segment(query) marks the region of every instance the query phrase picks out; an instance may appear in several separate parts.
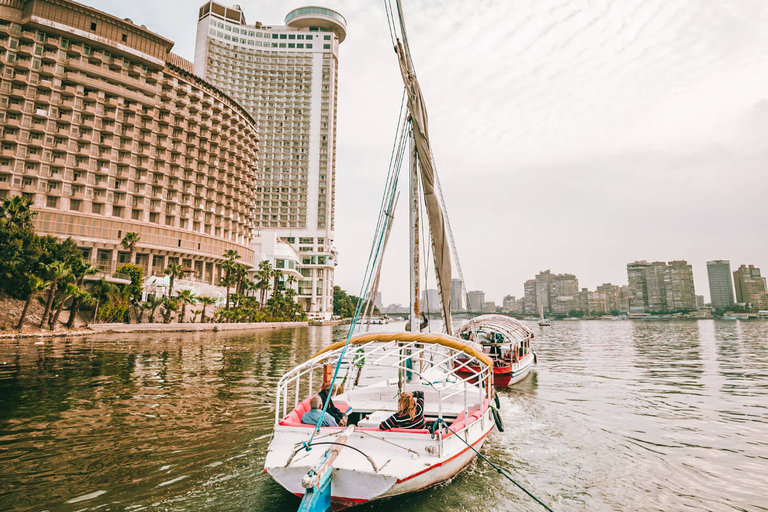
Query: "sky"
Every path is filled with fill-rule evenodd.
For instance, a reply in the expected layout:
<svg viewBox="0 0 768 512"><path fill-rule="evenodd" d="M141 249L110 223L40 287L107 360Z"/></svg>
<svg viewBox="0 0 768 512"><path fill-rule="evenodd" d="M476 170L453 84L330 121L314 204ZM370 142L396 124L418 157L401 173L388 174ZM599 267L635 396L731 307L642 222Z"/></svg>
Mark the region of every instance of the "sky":
<svg viewBox="0 0 768 512"><path fill-rule="evenodd" d="M768 2L761 0L625 0L621 1L553 0L403 0L411 51L428 110L431 141L468 290L485 290L486 298L500 304L504 295L522 296L523 282L543 270L577 275L581 287L592 289L603 283L627 284L626 263L637 260L662 261L685 259L693 266L696 293L709 298L706 260L727 259L733 268L751 263L768 271L768 56ZM348 35L340 48L338 112L335 244L339 253L335 283L357 295L370 249L393 144L403 87L389 33L383 1L339 0L238 0L249 24L281 25L290 9L317 4L338 11L347 19ZM176 42L173 52L193 61L198 2L186 0L84 0L87 5L136 22ZM407 194L404 188L385 260L380 288L385 304L408 302Z"/></svg>

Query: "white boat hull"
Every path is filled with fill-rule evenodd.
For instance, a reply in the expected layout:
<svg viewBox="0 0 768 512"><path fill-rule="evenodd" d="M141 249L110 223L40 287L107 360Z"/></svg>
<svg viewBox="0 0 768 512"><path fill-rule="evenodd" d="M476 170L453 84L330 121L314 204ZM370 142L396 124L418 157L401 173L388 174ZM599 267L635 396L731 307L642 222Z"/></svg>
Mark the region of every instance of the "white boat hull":
<svg viewBox="0 0 768 512"><path fill-rule="evenodd" d="M476 454L460 439L453 435L443 439L443 452L441 457L438 453L440 441L437 436L433 440L429 434L413 434L401 432L362 432L355 431L334 463L331 491L332 501L337 507L346 507L378 499L419 491L451 479L473 460ZM321 457L329 445L316 445L309 453L301 451L286 465L293 451L286 452L282 447L295 445L309 439L312 428L278 426L265 461L265 471L290 492L302 497L306 490L301 486L302 479ZM494 426L490 410L486 410L484 416L471 424L459 434L478 451ZM333 436L325 437L330 429L323 429L315 438L317 442L332 440ZM377 467L377 472L361 453L348 447L356 448L372 458ZM413 452L405 451L403 447L410 448Z"/></svg>

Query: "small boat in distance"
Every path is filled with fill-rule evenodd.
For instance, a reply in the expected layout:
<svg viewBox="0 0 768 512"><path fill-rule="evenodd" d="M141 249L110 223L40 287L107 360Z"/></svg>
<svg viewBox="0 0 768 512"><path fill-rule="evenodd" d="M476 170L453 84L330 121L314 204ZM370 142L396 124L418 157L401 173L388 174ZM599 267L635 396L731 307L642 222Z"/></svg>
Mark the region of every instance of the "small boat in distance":
<svg viewBox="0 0 768 512"><path fill-rule="evenodd" d="M538 325L542 327L551 326L551 320L544 317L543 308L543 303L540 289L538 296L539 312L539 316Z"/></svg>
<svg viewBox="0 0 768 512"><path fill-rule="evenodd" d="M508 387L524 379L529 373L537 359L535 353L530 345L531 341L535 336L533 330L526 324L516 319L502 315L490 314L480 316L471 320L466 324L456 331L456 335L464 339L478 343L482 346L484 354L488 355L493 361L494 386L499 387ZM470 367L465 370L461 369L457 373L464 378L471 378L470 369L475 373L478 369ZM460 358L456 361L461 364L465 364L464 358Z"/></svg>

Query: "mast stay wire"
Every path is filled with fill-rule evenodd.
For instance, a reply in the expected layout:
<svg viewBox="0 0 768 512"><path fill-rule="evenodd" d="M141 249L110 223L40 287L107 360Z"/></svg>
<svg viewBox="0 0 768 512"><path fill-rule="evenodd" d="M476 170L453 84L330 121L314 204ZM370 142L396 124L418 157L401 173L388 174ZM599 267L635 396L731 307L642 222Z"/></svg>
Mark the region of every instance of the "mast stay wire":
<svg viewBox="0 0 768 512"><path fill-rule="evenodd" d="M353 334L364 308L365 298L368 294L369 288L373 282L378 260L382 256L381 252L386 232L386 224L391 218L388 214L391 209L396 194L401 165L393 165L394 162L402 163L402 158L394 158L395 150L398 145L402 146L402 137L399 138L396 133L393 150L390 159L390 164L383 197L380 208L379 217L366 266L358 300L350 327L346 337L345 343L340 353L334 369L329 395L329 399L324 402L323 412L314 428L309 440L302 442L302 447L309 452L313 441L320 428L330 403L330 397L334 389L342 363ZM403 133L407 133L406 127L410 125L410 121L402 122L404 118L403 111L406 96L404 91L400 115L398 119L398 128L402 127Z"/></svg>

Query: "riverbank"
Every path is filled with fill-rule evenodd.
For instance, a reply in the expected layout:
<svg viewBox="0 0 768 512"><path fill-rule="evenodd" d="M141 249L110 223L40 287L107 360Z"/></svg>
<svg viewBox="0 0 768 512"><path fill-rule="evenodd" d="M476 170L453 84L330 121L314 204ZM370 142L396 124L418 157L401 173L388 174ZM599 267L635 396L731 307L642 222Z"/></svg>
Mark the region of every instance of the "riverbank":
<svg viewBox="0 0 768 512"><path fill-rule="evenodd" d="M90 325L91 332L108 333L140 333L163 332L203 332L208 331L212 332L225 331L244 331L270 329L305 327L309 325L305 320L304 322L270 322L248 323L148 323L135 324L115 323L103 323Z"/></svg>

